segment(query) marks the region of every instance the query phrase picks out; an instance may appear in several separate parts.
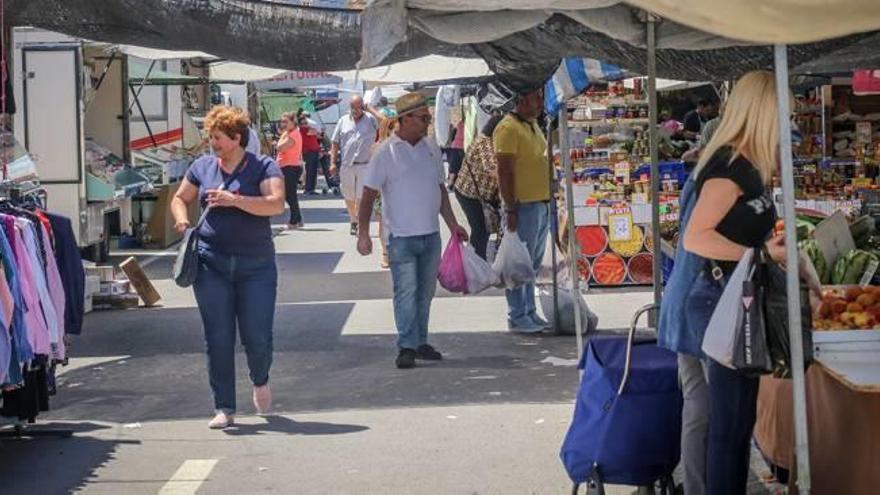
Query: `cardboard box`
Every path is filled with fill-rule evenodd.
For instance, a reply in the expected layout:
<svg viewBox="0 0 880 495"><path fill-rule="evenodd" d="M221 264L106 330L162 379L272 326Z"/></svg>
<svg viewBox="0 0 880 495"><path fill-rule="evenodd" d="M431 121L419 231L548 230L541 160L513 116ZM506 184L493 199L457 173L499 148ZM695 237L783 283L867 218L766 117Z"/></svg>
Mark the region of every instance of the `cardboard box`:
<svg viewBox="0 0 880 495"><path fill-rule="evenodd" d="M162 299L142 269L137 262L134 257L130 257L120 264L120 268L124 271L135 290L147 307L154 305Z"/></svg>
<svg viewBox="0 0 880 495"><path fill-rule="evenodd" d="M86 296L95 295L100 291L100 277L96 275L86 275L85 279L84 292Z"/></svg>
<svg viewBox="0 0 880 495"><path fill-rule="evenodd" d="M93 306L95 310L125 309L138 308L141 299L135 294L130 293L126 294L113 296L94 296L93 301Z"/></svg>
<svg viewBox="0 0 880 495"><path fill-rule="evenodd" d="M122 295L130 292L131 284L129 280L117 280L110 282L100 282L100 289L98 295L104 296L111 295Z"/></svg>

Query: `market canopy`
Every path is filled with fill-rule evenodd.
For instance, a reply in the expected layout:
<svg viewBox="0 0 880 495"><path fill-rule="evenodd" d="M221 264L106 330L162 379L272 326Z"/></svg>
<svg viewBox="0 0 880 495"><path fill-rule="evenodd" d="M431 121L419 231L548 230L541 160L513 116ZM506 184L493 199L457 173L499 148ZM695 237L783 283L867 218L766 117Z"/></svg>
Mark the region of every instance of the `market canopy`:
<svg viewBox="0 0 880 495"><path fill-rule="evenodd" d="M347 80L353 80L357 77L361 81L380 83L418 83L461 80L470 80L490 77L494 75L484 60L479 58L467 58L449 57L438 55L430 55L411 60L384 66L371 68L359 71L353 70L333 73Z"/></svg>
<svg viewBox="0 0 880 495"><path fill-rule="evenodd" d="M474 3L457 0L375 0L363 12L363 66L378 65L405 40L424 33L440 43L468 45L483 57L494 71L511 85L522 89L538 87L551 76L563 57L588 57L605 61L636 73L646 73L646 10L662 16L657 26L657 70L660 77L698 81L727 79L757 68L771 68L773 61L771 43L806 43L791 46L789 56L794 72L801 72L800 65L810 63L811 71L825 73L832 65L839 70L841 53L859 46L864 48L848 60L853 63L880 62L877 50L865 49L880 42L880 13L875 0L781 0L772 2L711 0L669 2L665 0L490 0Z"/></svg>
<svg viewBox="0 0 880 495"><path fill-rule="evenodd" d="M5 0L5 24L13 26L33 26L89 40L167 50L201 51L225 59L270 67L311 71L346 70L354 68L360 56L360 10L356 8L324 8L300 5L296 2L280 0L25 0ZM466 47L445 46L425 35L416 34L413 38L404 42L386 58L391 62L405 60L439 52L460 56L474 56L473 51Z"/></svg>
<svg viewBox="0 0 880 495"><path fill-rule="evenodd" d="M219 84L243 84L243 81L231 79L216 79L197 76L177 74L166 71L161 69L157 66L140 62L133 62L128 65L129 79L129 84L135 85L154 86L197 85L214 83Z"/></svg>

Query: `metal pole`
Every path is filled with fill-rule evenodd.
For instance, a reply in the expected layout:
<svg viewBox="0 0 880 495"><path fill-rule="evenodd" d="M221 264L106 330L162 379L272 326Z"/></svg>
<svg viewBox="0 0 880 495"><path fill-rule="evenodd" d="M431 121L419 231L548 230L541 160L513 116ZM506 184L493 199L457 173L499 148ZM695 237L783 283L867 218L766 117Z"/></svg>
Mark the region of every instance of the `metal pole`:
<svg viewBox="0 0 880 495"><path fill-rule="evenodd" d="M551 135L552 129L552 119L548 117L547 121L546 132L548 145L547 150L548 166L550 173L549 187L551 192L551 198L550 207L548 212L550 229L552 237L551 246L552 280L553 322L554 331L560 334L559 319L558 282L558 275L557 271L558 263L557 243L559 238L559 230L557 210L558 206L557 197L558 188L556 178L556 174L553 159L553 151Z"/></svg>
<svg viewBox="0 0 880 495"><path fill-rule="evenodd" d="M647 20L647 61L649 112L649 142L651 166L652 233L653 239L653 277L654 303L659 306L662 296L661 250L660 233L660 179L657 123L658 119L658 107L656 81L656 26L654 16L649 14ZM651 313L649 320L651 326L656 328L657 311Z"/></svg>
<svg viewBox="0 0 880 495"><path fill-rule="evenodd" d="M138 101L138 97L142 91L154 68L156 64L156 60L152 60L148 69L144 77L141 81L136 91L134 87L129 84L133 93L134 93L135 101L136 102ZM130 114L134 106L133 105L128 108ZM123 77L127 78L129 76L124 73Z"/></svg>
<svg viewBox="0 0 880 495"><path fill-rule="evenodd" d="M791 146L790 105L789 98L787 45L775 45L774 47L782 181L784 222L790 227L785 229L786 256L789 261L786 265L786 276L789 329L791 348L791 366L793 378L794 414L797 464L797 484L801 494L808 495L811 487L805 381L803 347L801 330L800 285L797 260L798 254L795 224L795 207L792 151Z"/></svg>
<svg viewBox="0 0 880 495"><path fill-rule="evenodd" d="M561 158L564 164L565 170L566 196L566 205L568 217L567 229L568 233L569 270L571 282L571 294L574 302L573 307L578 361L580 361L583 350L582 322L580 316L580 305L579 274L577 262L579 252L575 236L575 217L573 193L573 167L569 151L569 140L567 112L567 108L564 104L560 107L558 120Z"/></svg>

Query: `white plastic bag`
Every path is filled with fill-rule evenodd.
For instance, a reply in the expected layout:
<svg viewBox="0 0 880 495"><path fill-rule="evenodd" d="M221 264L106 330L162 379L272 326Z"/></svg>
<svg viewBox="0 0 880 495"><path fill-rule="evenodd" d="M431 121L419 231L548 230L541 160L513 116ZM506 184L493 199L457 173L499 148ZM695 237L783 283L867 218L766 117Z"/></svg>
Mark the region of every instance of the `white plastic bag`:
<svg viewBox="0 0 880 495"><path fill-rule="evenodd" d="M543 286L538 290L543 313L550 323L553 324L559 334L570 335L575 335L574 304L575 299L570 288L560 286L557 293L559 308L559 322L555 325L554 318L553 295L552 286ZM584 335L595 332L598 327L598 316L589 309L582 295L578 294L577 300L580 313L581 328Z"/></svg>
<svg viewBox="0 0 880 495"><path fill-rule="evenodd" d="M462 256L465 275L467 280L468 294L476 294L484 290L497 285L500 283L499 277L490 264L479 256L469 244L462 247Z"/></svg>
<svg viewBox="0 0 880 495"><path fill-rule="evenodd" d="M527 246L519 237L516 232L507 231L504 235L494 262L493 268L500 277L503 285L509 289L514 289L531 282L535 281L536 276L532 261Z"/></svg>
<svg viewBox="0 0 880 495"><path fill-rule="evenodd" d="M750 275L754 253L754 249L748 249L742 257L729 279L720 299L715 308L708 324L701 347L705 354L720 364L733 369L733 359L736 335L738 327L742 324L743 316L743 284Z"/></svg>

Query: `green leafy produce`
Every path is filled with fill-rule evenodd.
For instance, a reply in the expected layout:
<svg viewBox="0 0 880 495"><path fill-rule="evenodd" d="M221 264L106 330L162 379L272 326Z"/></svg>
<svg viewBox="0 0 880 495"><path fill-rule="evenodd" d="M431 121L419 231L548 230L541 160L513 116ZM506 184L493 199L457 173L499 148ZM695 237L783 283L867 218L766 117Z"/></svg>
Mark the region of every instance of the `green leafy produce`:
<svg viewBox="0 0 880 495"><path fill-rule="evenodd" d="M829 269L827 261L817 242L813 239L806 239L799 242L799 246L810 259L814 266L821 283L826 284L831 281L831 272Z"/></svg>
<svg viewBox="0 0 880 495"><path fill-rule="evenodd" d="M835 264L831 279L832 284L839 285L851 285L859 283L869 264L873 261L880 261L876 255L870 252L856 249L840 257Z"/></svg>

